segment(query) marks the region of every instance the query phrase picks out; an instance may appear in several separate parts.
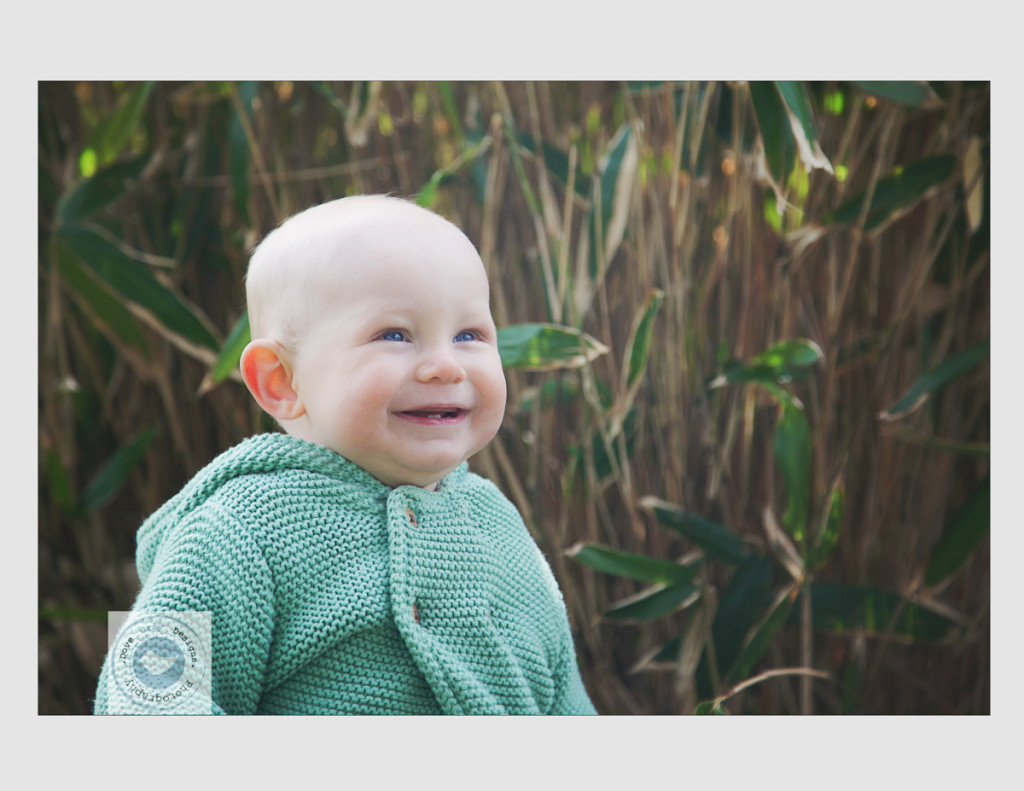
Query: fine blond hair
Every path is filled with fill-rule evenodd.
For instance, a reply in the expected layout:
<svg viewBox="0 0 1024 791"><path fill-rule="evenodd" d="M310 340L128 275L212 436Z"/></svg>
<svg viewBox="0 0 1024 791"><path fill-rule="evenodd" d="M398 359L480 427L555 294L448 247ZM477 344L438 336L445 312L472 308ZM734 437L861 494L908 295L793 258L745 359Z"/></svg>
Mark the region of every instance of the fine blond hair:
<svg viewBox="0 0 1024 791"><path fill-rule="evenodd" d="M327 271L343 266L346 260L372 254L374 244L401 230L402 224L444 223L468 241L462 231L443 217L404 198L382 195L358 195L338 199L314 206L288 218L260 242L251 255L245 282L248 313L252 338L272 338L290 350L295 350L306 326L309 304L317 292L317 280Z"/></svg>

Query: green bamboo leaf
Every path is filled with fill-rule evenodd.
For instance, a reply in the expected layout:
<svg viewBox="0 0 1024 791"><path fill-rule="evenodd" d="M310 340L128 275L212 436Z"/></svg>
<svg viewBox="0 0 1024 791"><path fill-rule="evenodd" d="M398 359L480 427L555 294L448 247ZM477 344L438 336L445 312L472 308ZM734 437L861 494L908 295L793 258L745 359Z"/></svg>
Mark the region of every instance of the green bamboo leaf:
<svg viewBox="0 0 1024 791"><path fill-rule="evenodd" d="M720 94L717 113L713 122L715 135L725 146L746 154L752 152L757 132L755 124L742 123L739 130L734 130L734 103L735 89L727 83L721 83L715 86ZM733 139L735 131L739 133L737 139Z"/></svg>
<svg viewBox="0 0 1024 791"><path fill-rule="evenodd" d="M168 287L160 283L143 263L128 254L125 246L98 227L82 223L62 225L58 233L60 240L87 266L118 294L147 311L169 331L196 345L216 350L219 344L198 314Z"/></svg>
<svg viewBox="0 0 1024 791"><path fill-rule="evenodd" d="M545 141L541 141L540 152L548 171L559 182L567 188L569 181L569 156ZM574 190L581 198L587 198L590 180L577 166L574 182ZM522 147L533 154L537 154L537 144L532 136L524 132L519 132L516 139Z"/></svg>
<svg viewBox="0 0 1024 791"><path fill-rule="evenodd" d="M799 128L793 130L795 143L801 159L808 170L812 168L821 168L831 173L833 169L828 159L821 150L815 125L806 83L789 81L777 81L776 85L788 110L797 123Z"/></svg>
<svg viewBox="0 0 1024 791"><path fill-rule="evenodd" d="M932 549L924 578L925 584L933 585L947 578L962 566L982 540L990 532L990 478L986 475L946 526L939 540Z"/></svg>
<svg viewBox="0 0 1024 791"><path fill-rule="evenodd" d="M728 713L721 705L720 701L716 699L715 700L703 701L698 704L694 711L694 715L727 715Z"/></svg>
<svg viewBox="0 0 1024 791"><path fill-rule="evenodd" d="M787 390L773 382L760 380L755 380L754 384L770 393L780 405L786 408L791 408L801 410L803 406L802 402Z"/></svg>
<svg viewBox="0 0 1024 791"><path fill-rule="evenodd" d="M748 85L759 130L761 134L765 157L769 173L776 185L784 185L793 169L796 161L796 145L784 102L774 82L751 81Z"/></svg>
<svg viewBox="0 0 1024 791"><path fill-rule="evenodd" d="M734 665L750 629L757 623L759 615L770 601L773 570L773 562L763 555L749 554L734 571L722 593L711 629L716 664L723 673Z"/></svg>
<svg viewBox="0 0 1024 791"><path fill-rule="evenodd" d="M934 189L948 181L957 170L957 158L948 154L919 160L907 166L894 169L893 173L878 181L875 187L865 224L865 231L872 231L907 210ZM861 191L825 217L824 224L851 224L859 219L866 193Z"/></svg>
<svg viewBox="0 0 1024 791"><path fill-rule="evenodd" d="M660 499L649 496L641 499L641 506L653 512L660 523L678 532L701 547L709 556L730 564L737 564L745 560L749 554L745 549L741 538L724 527L703 518L686 513L674 505Z"/></svg>
<svg viewBox="0 0 1024 791"><path fill-rule="evenodd" d="M635 596L631 597L618 603L605 613L604 617L614 620L647 621L654 620L674 612L689 600L693 601L699 589L693 584L681 584L667 587L660 587L652 592L648 589Z"/></svg>
<svg viewBox="0 0 1024 791"><path fill-rule="evenodd" d="M792 113L799 123L808 141L814 143L818 138L806 86L804 83L792 81L776 81L776 85L788 110Z"/></svg>
<svg viewBox="0 0 1024 791"><path fill-rule="evenodd" d="M627 390L638 384L646 368L647 364L654 321L665 295L663 291L654 288L649 294L645 305L637 323L636 323L628 358L628 365L626 381Z"/></svg>
<svg viewBox="0 0 1024 791"><path fill-rule="evenodd" d="M433 175L429 181L418 192L415 200L416 204L424 208L432 209L436 201L438 189L444 182L450 179L450 175L446 171L438 170Z"/></svg>
<svg viewBox="0 0 1024 791"><path fill-rule="evenodd" d="M82 180L62 195L57 204L56 216L58 224L69 222L87 217L122 196L139 177L150 160L148 154L111 165Z"/></svg>
<svg viewBox="0 0 1024 791"><path fill-rule="evenodd" d="M934 106L941 103L936 95L927 82L901 81L851 81L856 85L872 95L912 107L923 107Z"/></svg>
<svg viewBox="0 0 1024 791"><path fill-rule="evenodd" d="M751 632L749 638L744 644L738 657L726 676L726 683L733 684L749 676L756 664L770 647L777 632L786 621L798 596L799 590L795 584L781 591L762 621Z"/></svg>
<svg viewBox="0 0 1024 791"><path fill-rule="evenodd" d="M59 236L55 237L57 269L64 285L85 308L95 324L116 344L122 344L138 350L145 360L149 358L149 350L136 319L120 300L111 294L94 273L86 271Z"/></svg>
<svg viewBox="0 0 1024 791"><path fill-rule="evenodd" d="M694 569L672 561L624 552L593 544L577 544L565 553L580 562L600 572L625 577L639 581L653 584L672 585L690 582L694 574Z"/></svg>
<svg viewBox="0 0 1024 791"><path fill-rule="evenodd" d="M823 353L817 344L807 339L795 339L779 342L744 363L734 360L725 363L725 371L707 383L706 388L709 392L728 383L753 383L770 393L776 401L785 408L802 409L802 404L794 395L779 385L806 378L811 366L823 358Z"/></svg>
<svg viewBox="0 0 1024 791"><path fill-rule="evenodd" d="M645 666L655 667L669 665L678 661L685 636L685 628L684 633L664 643L658 651L645 662Z"/></svg>
<svg viewBox="0 0 1024 791"><path fill-rule="evenodd" d="M931 642L943 639L958 625L951 619L893 592L873 588L820 582L814 582L809 586L812 603L812 625L814 629L842 633L863 630L869 636L896 635L918 642ZM794 613L790 614L790 622L794 620Z"/></svg>
<svg viewBox="0 0 1024 791"><path fill-rule="evenodd" d="M923 404L929 396L963 374L988 357L990 348L990 340L987 339L952 356L938 366L919 377L903 397L887 410L877 415L880 420L893 420L901 418L915 410Z"/></svg>
<svg viewBox="0 0 1024 791"><path fill-rule="evenodd" d="M114 161L130 139L141 117L154 82L143 82L137 84L122 94L113 113L105 119L90 136L84 147L85 151L93 152L97 165L103 167Z"/></svg>
<svg viewBox="0 0 1024 791"><path fill-rule="evenodd" d="M786 405L776 428L773 446L773 452L784 479L787 506L781 521L789 534L799 543L805 536L810 493L811 445L810 427L802 410Z"/></svg>
<svg viewBox="0 0 1024 791"><path fill-rule="evenodd" d="M418 193L416 199L417 205L427 208L432 208L436 200L439 187L449 181L464 167L478 162L490 147L492 139L488 136L473 135L471 144L465 147L458 157L446 167L436 170L429 181Z"/></svg>
<svg viewBox="0 0 1024 791"><path fill-rule="evenodd" d="M535 408L546 409L575 402L581 396L579 383L570 377L564 376L547 378L538 388L528 388L521 393L521 406L523 414L530 413Z"/></svg>
<svg viewBox="0 0 1024 791"><path fill-rule="evenodd" d="M591 278L596 278L598 274L612 259L624 236L629 205L629 199L638 163L636 144L630 124L624 124L614 135L600 164L600 217L597 216L597 180L592 191L592 208L588 216L590 237L593 242L588 251ZM600 238L603 248L603 261L598 260L597 220L600 224L601 234Z"/></svg>
<svg viewBox="0 0 1024 791"><path fill-rule="evenodd" d="M628 674L661 670L667 670L690 675L696 670L694 663L703 664L710 637L710 628L708 621L715 616L716 598L711 590L708 598L702 598L704 590L690 603L686 605L695 608L689 613L680 633L655 651L646 653L628 670ZM702 697L708 697L711 693L701 691Z"/></svg>
<svg viewBox="0 0 1024 791"><path fill-rule="evenodd" d="M219 383L226 379L238 366L242 352L251 339L250 329L247 311L243 311L221 348L216 362L211 372L211 379L213 384Z"/></svg>
<svg viewBox="0 0 1024 791"><path fill-rule="evenodd" d="M823 358L823 353L817 344L807 339L796 339L777 343L754 357L749 361L749 366L756 369L761 368L777 371L776 376L789 375L796 369L803 368L814 364Z"/></svg>
<svg viewBox="0 0 1024 791"><path fill-rule="evenodd" d="M549 370L581 367L607 352L608 348L586 333L570 327L540 323L511 325L498 331L498 343L502 364L505 368L522 368L530 370Z"/></svg>
<svg viewBox="0 0 1024 791"><path fill-rule="evenodd" d="M82 492L79 506L81 513L90 513L100 508L112 499L120 489L129 474L137 465L158 429L154 426L139 433L125 445L116 450Z"/></svg>
<svg viewBox="0 0 1024 791"><path fill-rule="evenodd" d="M616 209L616 196L621 175L630 176L632 171L629 166L628 155L633 138L631 125L624 124L616 133L608 145L608 150L601 164L601 219L606 241L608 228Z"/></svg>
<svg viewBox="0 0 1024 791"><path fill-rule="evenodd" d="M713 388L729 382L787 383L823 358L823 353L817 344L807 339L793 339L777 343L742 364L730 366L724 374L710 383L709 387Z"/></svg>

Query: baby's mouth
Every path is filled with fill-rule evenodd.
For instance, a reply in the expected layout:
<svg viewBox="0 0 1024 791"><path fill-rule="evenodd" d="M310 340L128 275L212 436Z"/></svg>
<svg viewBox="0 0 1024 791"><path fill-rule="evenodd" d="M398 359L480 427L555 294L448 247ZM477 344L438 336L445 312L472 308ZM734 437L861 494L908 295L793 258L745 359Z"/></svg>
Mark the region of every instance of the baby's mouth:
<svg viewBox="0 0 1024 791"><path fill-rule="evenodd" d="M457 422L464 418L467 413L465 409L458 407L440 406L436 407L432 406L420 409L402 411L397 413L399 417L416 422L434 424L443 424Z"/></svg>

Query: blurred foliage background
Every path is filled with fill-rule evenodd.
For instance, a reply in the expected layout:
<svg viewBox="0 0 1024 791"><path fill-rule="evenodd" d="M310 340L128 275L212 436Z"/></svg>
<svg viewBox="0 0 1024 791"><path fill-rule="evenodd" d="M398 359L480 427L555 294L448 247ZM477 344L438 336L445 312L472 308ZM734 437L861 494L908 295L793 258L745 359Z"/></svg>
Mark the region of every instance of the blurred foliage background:
<svg viewBox="0 0 1024 791"><path fill-rule="evenodd" d="M489 273L510 397L506 419L494 443L470 462L514 500L559 577L574 627L583 675L598 710L607 714L764 713L981 714L990 704L989 447L989 83L842 82L600 83L43 82L39 84L39 712L88 713L106 646L106 612L130 608L139 584L134 569L135 532L142 520L218 453L256 431L274 430L237 379L237 356L248 337L242 284L248 252L278 222L309 205L349 194L388 192L410 197L457 222L477 245Z"/></svg>

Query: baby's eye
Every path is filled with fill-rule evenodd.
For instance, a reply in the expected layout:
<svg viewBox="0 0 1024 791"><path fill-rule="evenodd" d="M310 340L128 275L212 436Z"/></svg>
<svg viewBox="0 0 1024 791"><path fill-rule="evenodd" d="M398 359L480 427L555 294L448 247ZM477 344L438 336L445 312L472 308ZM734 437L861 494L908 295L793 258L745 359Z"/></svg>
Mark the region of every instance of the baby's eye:
<svg viewBox="0 0 1024 791"><path fill-rule="evenodd" d="M460 342L478 340L480 336L476 331L463 331L456 335L454 339L455 342Z"/></svg>
<svg viewBox="0 0 1024 791"><path fill-rule="evenodd" d="M407 341L406 333L400 330L389 330L380 336L381 340L402 342Z"/></svg>

